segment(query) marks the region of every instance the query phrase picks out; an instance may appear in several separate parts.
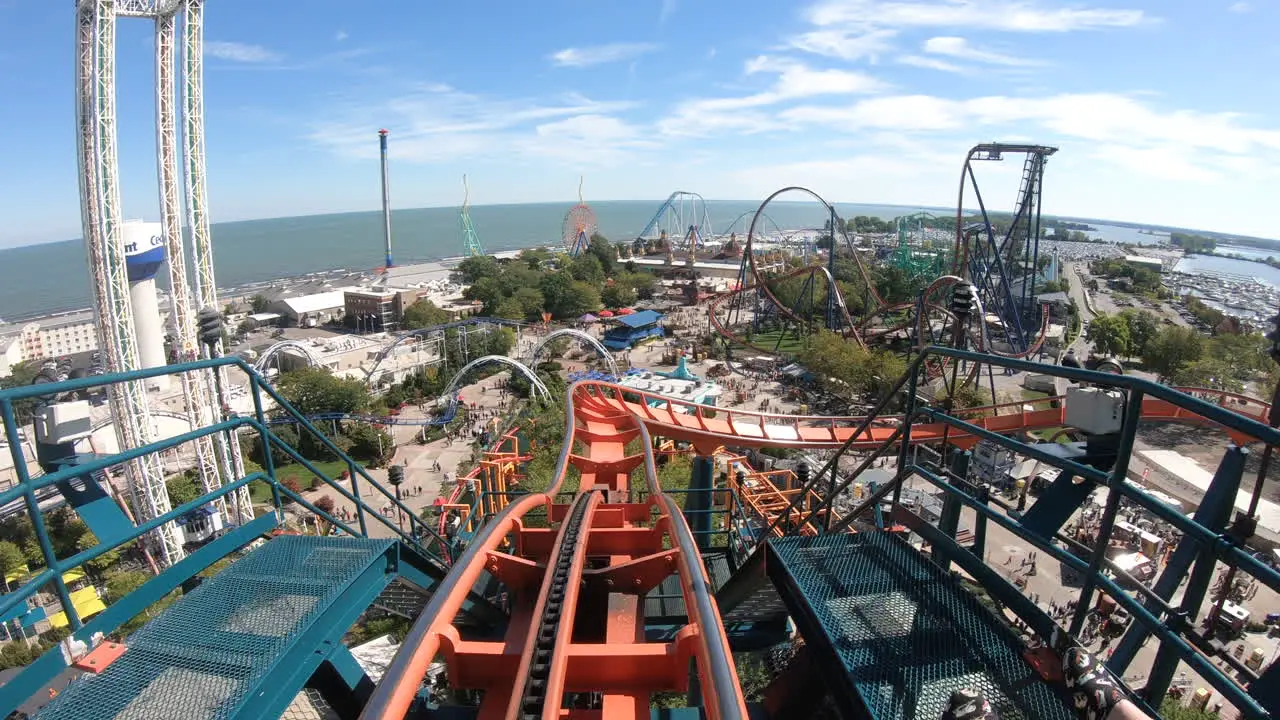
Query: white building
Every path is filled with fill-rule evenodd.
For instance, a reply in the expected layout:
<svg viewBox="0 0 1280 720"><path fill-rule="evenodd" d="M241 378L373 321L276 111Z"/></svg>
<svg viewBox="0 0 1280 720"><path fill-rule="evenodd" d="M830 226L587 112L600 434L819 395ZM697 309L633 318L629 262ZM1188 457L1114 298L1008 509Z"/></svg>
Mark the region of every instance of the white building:
<svg viewBox="0 0 1280 720"><path fill-rule="evenodd" d="M13 366L23 361L23 342L20 334L14 334L0 337L0 377L10 377L13 373Z"/></svg>
<svg viewBox="0 0 1280 720"><path fill-rule="evenodd" d="M93 312L85 311L56 316L24 324L20 331L22 342L22 360L38 360L48 358L55 358L98 349L98 337Z"/></svg>
<svg viewBox="0 0 1280 720"><path fill-rule="evenodd" d="M288 325L300 327L315 327L343 317L345 310L345 287L307 295L284 298L271 303L270 310L280 314Z"/></svg>

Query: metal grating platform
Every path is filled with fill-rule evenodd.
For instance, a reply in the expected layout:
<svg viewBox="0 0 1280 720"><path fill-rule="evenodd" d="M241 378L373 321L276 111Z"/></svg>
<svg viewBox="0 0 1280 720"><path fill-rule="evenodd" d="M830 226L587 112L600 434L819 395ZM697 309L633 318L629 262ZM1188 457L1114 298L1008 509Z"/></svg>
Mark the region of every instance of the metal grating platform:
<svg viewBox="0 0 1280 720"><path fill-rule="evenodd" d="M904 542L882 532L770 540L766 567L812 651L835 657L819 664L834 669L828 677L836 694L851 695L842 700L858 711L860 705L876 720L940 717L953 690L964 688L981 689L1005 720L1075 718L1068 705L1021 657L1022 646L998 618L948 576Z"/></svg>
<svg viewBox="0 0 1280 720"><path fill-rule="evenodd" d="M94 720L209 720L229 717L263 678L279 655L326 610L331 601L392 547L392 540L301 536L281 536L256 549L190 593L127 639L128 651L101 674L73 685L38 715L39 719Z"/></svg>
<svg viewBox="0 0 1280 720"><path fill-rule="evenodd" d="M682 595L682 588L678 575L672 574L667 577L644 598L645 617L652 619L670 619L687 618L687 610ZM702 560L707 570L709 579L713 588L718 588L726 582L732 574L728 558L721 551L703 554Z"/></svg>

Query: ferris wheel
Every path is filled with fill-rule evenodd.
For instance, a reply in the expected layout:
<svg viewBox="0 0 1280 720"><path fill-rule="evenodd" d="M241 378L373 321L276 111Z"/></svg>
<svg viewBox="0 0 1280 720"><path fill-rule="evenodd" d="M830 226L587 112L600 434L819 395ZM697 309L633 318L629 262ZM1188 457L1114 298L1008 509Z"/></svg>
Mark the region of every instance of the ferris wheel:
<svg viewBox="0 0 1280 720"><path fill-rule="evenodd" d="M595 213L585 202L582 195L582 183L580 179L579 192L579 203L571 208L565 215L562 227L562 239L565 247L572 256L577 256L589 245L591 237L598 231L598 223Z"/></svg>

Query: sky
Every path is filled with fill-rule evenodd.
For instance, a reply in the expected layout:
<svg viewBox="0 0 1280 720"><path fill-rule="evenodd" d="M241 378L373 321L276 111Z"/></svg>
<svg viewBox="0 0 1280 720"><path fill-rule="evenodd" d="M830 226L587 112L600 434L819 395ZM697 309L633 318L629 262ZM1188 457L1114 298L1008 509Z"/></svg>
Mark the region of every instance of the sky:
<svg viewBox="0 0 1280 720"><path fill-rule="evenodd" d="M450 206L462 202L461 175L469 174L472 204L576 201L580 176L586 200L661 199L680 189L719 199L761 199L786 184L807 185L831 201L954 207L965 152L979 142L1031 142L1059 147L1046 169L1043 212L1278 237L1272 205L1280 167L1280 45L1273 41L1280 14L1277 0L816 0L581 0L497 1L383 0L366 8L337 0L207 0L205 93L210 207L214 221L378 209L377 129L390 130L393 204L397 207ZM74 115L74 20L71 2L0 2L0 248L80 237ZM117 80L121 186L126 216L156 219L153 23L140 19L119 20ZM1016 196L1019 161L980 164L978 181L988 205L1008 209Z"/></svg>

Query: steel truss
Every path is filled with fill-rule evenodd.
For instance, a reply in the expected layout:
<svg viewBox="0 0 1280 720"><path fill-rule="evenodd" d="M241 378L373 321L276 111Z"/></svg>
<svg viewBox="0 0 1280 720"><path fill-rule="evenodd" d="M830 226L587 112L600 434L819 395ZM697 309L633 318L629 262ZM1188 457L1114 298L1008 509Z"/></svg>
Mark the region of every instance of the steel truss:
<svg viewBox="0 0 1280 720"><path fill-rule="evenodd" d="M82 218L102 350L108 371L126 371L140 367L121 232L122 219L116 141L115 82L115 25L117 17L139 17L155 22L157 171L160 191L160 219L166 239L178 355L183 362L199 356L195 309L218 306L207 207L204 149L202 77L202 0L79 0L77 7L77 112ZM133 448L153 441L152 419L145 388L137 381L112 387L111 406L120 448ZM239 445L233 437L221 436L194 441L201 485L207 493L244 475ZM152 455L132 463L129 473L131 497L140 523L170 511L162 464ZM226 408L229 400L209 370L181 375L186 419L196 428L221 419L217 408ZM186 220L191 229L194 282L188 275L178 170L177 112L179 72L182 82ZM182 538L173 523L154 532L152 539L165 565L183 558ZM232 524L253 518L247 487L232 493L231 512L221 500L218 507ZM183 26L182 66L179 70L177 50L179 18Z"/></svg>
<svg viewBox="0 0 1280 720"><path fill-rule="evenodd" d="M108 372L119 372L140 367L121 230L122 219L117 156L115 96L115 0L80 0L77 6L77 122L83 231L93 286L100 349ZM135 448L153 441L153 430L145 386L139 380L110 385L109 398L120 449ZM161 460L154 454L138 458L127 466L131 495L140 522L162 516L171 510ZM181 539L176 527L170 522L150 535L162 561L172 565L184 556Z"/></svg>
<svg viewBox="0 0 1280 720"><path fill-rule="evenodd" d="M1035 288L1038 271L1042 183L1047 158L1057 152L1057 148L1037 145L991 143L978 145L969 151L962 170L956 216L955 273L967 277L974 283L987 310L999 317L1002 338L1014 353L1025 352L1036 340L1037 329L1041 324L1036 316ZM1013 214L1003 234L998 236L973 170L973 161L1001 161L1005 154L1021 154L1025 156L1023 172ZM978 218L966 218L964 211L965 188L972 188L979 210Z"/></svg>
<svg viewBox="0 0 1280 720"><path fill-rule="evenodd" d="M633 245L643 245L645 240L658 239L666 240L676 249L692 251L703 249L707 235L713 232L705 200L698 193L685 191L674 191L664 202L633 242Z"/></svg>

